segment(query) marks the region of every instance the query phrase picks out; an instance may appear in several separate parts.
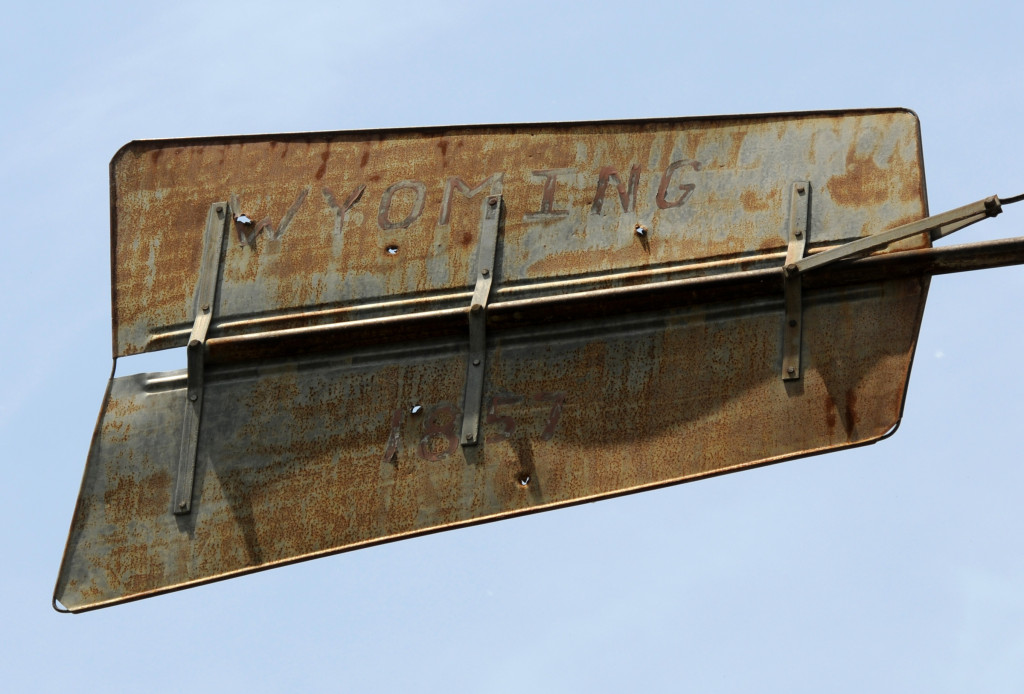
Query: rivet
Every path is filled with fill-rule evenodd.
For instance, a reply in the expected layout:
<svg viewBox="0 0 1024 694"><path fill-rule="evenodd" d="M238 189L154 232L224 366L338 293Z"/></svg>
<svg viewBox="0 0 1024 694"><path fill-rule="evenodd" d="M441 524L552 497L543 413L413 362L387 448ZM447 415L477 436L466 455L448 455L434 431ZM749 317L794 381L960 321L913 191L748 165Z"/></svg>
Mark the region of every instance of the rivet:
<svg viewBox="0 0 1024 694"><path fill-rule="evenodd" d="M474 359L473 361L473 365L475 366L479 366L481 362L480 361L479 359Z"/></svg>
<svg viewBox="0 0 1024 694"><path fill-rule="evenodd" d="M482 310L482 306L479 304L473 304L471 307L471 312L476 313L477 313Z"/></svg>
<svg viewBox="0 0 1024 694"><path fill-rule="evenodd" d="M465 436L466 442L473 442L474 438L475 437L471 434L468 434Z"/></svg>
<svg viewBox="0 0 1024 694"><path fill-rule="evenodd" d="M216 212L218 213L222 213L223 209L223 208L219 206L216 208Z"/></svg>
<svg viewBox="0 0 1024 694"><path fill-rule="evenodd" d="M189 393L189 400L195 402L197 399L197 394L195 393Z"/></svg>
<svg viewBox="0 0 1024 694"><path fill-rule="evenodd" d="M204 304L202 307L203 312L207 312L211 309L210 308L209 304Z"/></svg>
<svg viewBox="0 0 1024 694"><path fill-rule="evenodd" d="M789 322L790 327L794 327L797 325L797 321L795 319L791 319Z"/></svg>
<svg viewBox="0 0 1024 694"><path fill-rule="evenodd" d="M802 231L797 230L795 233L795 237L798 239L802 238L803 234Z"/></svg>
<svg viewBox="0 0 1024 694"><path fill-rule="evenodd" d="M488 204L492 207L496 206L497 204L497 199L495 198L491 198Z"/></svg>
<svg viewBox="0 0 1024 694"><path fill-rule="evenodd" d="M790 375L795 374L795 367L791 367L793 366L789 367L788 367L787 371Z"/></svg>
<svg viewBox="0 0 1024 694"><path fill-rule="evenodd" d="M797 191L799 194L803 194L805 191L805 187L802 185L798 185L797 187Z"/></svg>
<svg viewBox="0 0 1024 694"><path fill-rule="evenodd" d="M481 274L485 277L489 276L490 272L488 268L487 270L486 268L481 271Z"/></svg>
<svg viewBox="0 0 1024 694"><path fill-rule="evenodd" d="M179 504L179 509L183 510L187 508L187 502L185 501L181 501Z"/></svg>

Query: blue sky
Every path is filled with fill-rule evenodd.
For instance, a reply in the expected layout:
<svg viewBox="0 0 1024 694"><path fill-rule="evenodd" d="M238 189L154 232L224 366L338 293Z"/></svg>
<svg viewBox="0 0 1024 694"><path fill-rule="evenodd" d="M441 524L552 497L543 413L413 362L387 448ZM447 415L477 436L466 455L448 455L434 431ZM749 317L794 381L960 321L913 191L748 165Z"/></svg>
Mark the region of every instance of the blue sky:
<svg viewBox="0 0 1024 694"><path fill-rule="evenodd" d="M1024 193L1021 10L1020 4L866 3L519 3L176 3L174 7L112 2L85 5L41 2L8 7L0 30L1 162L6 232L0 274L6 340L0 342L5 397L0 405L5 481L0 496L3 610L0 668L9 691L63 691L84 685L109 691L243 690L594 691L1020 691L1024 683L1024 516L1019 448L1022 332L1018 318L1024 271L1014 268L938 278L932 282L902 426L881 444L624 498L372 548L75 617L53 613L50 598L110 363L108 161L123 143L142 138L455 124L605 119L897 106L913 108L921 118L930 207L936 213L986 196ZM1002 217L960 232L952 243L1020 235L1024 210L1011 206Z"/></svg>

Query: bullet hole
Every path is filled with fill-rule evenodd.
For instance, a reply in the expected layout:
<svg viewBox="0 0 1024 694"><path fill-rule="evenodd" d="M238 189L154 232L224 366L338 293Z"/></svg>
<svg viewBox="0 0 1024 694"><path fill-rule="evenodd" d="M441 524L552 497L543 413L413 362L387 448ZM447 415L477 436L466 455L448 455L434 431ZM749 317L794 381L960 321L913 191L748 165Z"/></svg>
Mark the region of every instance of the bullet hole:
<svg viewBox="0 0 1024 694"><path fill-rule="evenodd" d="M416 404L412 406L411 411L410 409L411 414L416 415L421 413L423 409L422 405L418 404Z"/></svg>
<svg viewBox="0 0 1024 694"><path fill-rule="evenodd" d="M243 214L235 215L235 222L245 225L251 225L252 221L247 215Z"/></svg>
<svg viewBox="0 0 1024 694"><path fill-rule="evenodd" d="M531 476L529 472L525 472L520 473L517 479L519 485L525 487L529 484L531 480Z"/></svg>
<svg viewBox="0 0 1024 694"><path fill-rule="evenodd" d="M647 227L637 222L634 227L634 232L640 244L645 252L650 253L650 246L649 231Z"/></svg>
<svg viewBox="0 0 1024 694"><path fill-rule="evenodd" d="M394 244L386 246L386 252L390 255L396 255L398 252L398 246Z"/></svg>

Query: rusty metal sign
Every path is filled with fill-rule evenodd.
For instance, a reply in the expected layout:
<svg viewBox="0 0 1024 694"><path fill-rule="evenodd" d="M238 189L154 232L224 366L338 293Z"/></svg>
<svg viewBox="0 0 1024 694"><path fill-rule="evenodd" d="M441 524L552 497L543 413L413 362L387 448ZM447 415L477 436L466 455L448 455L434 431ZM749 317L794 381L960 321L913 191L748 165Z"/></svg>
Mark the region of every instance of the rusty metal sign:
<svg viewBox="0 0 1024 694"><path fill-rule="evenodd" d="M876 441L899 423L930 274L964 261L923 256L936 226L908 226L928 215L917 116L905 110L862 111L578 124L488 126L132 142L115 155L112 166L113 357L189 345L183 371L112 378L104 398L53 599L67 610L81 611L376 543L618 495ZM799 264L835 247L897 227L903 230L881 254L812 273ZM945 226L994 212L980 203Z"/></svg>

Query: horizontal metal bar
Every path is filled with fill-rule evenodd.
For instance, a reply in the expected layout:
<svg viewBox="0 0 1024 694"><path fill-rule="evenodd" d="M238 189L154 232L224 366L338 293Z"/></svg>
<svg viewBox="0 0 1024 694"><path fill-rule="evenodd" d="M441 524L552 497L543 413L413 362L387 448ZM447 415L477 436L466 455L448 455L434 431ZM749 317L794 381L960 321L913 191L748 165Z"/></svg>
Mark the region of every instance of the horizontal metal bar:
<svg viewBox="0 0 1024 694"><path fill-rule="evenodd" d="M878 280L888 277L904 277L913 275L930 276L1004 267L1024 264L1024 237L1014 237L1006 239L896 252L838 263L826 273L809 275L804 278L805 286L815 287L840 286Z"/></svg>
<svg viewBox="0 0 1024 694"><path fill-rule="evenodd" d="M806 272L844 258L852 257L860 254L918 234L943 229L947 234L967 225L960 223L971 218L971 223L989 217L998 215L1001 211L999 197L992 196L956 209L906 224L841 245L829 251L812 256L787 265L787 272L791 274Z"/></svg>
<svg viewBox="0 0 1024 694"><path fill-rule="evenodd" d="M290 311L275 315L242 318L237 317L217 318L210 330L220 336L253 334L259 332L304 328L393 316L402 316L420 312L463 307L471 302L473 288L460 291L448 292L347 306L338 306L316 310ZM613 272L596 276L590 275L546 281L492 287L491 300L510 300L517 297L552 295L560 295L570 291L584 291L607 287L684 278L712 271L736 271L774 267L785 258L785 250L699 262L672 263L653 268L623 272ZM158 351L187 345L192 327L192 323L152 334L145 351ZM823 252L832 246L816 249Z"/></svg>
<svg viewBox="0 0 1024 694"><path fill-rule="evenodd" d="M669 281L491 303L488 308L487 330L496 331L655 310L700 303L769 296L783 297L784 273L782 267ZM287 357L299 353L331 352L358 346L463 335L467 329L468 313L466 308L441 310L237 336L214 337L207 340L206 368L222 366L242 361ZM888 253L866 258L839 261L803 277L804 292L917 275L926 276L1024 264L1024 236L1003 240Z"/></svg>

